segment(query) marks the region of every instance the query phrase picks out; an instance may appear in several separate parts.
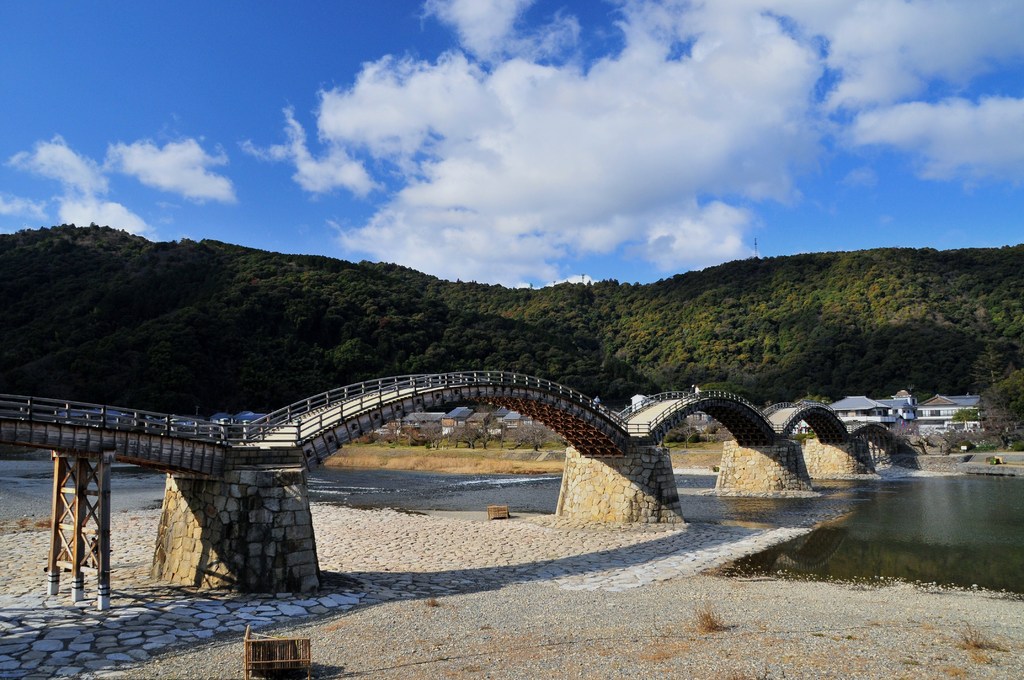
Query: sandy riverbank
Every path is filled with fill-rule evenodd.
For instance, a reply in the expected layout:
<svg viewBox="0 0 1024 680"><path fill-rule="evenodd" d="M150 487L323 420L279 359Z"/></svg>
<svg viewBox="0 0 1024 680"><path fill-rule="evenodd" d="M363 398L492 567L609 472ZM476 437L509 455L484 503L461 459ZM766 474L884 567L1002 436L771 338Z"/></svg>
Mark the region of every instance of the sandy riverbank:
<svg viewBox="0 0 1024 680"><path fill-rule="evenodd" d="M1024 673L1024 603L994 593L949 591L892 584L877 587L723 578L705 575L728 561L798 534L822 518L794 514L790 527L764 528L695 524L683 528L577 527L548 516L491 522L314 504L313 513L325 586L315 598L216 595L217 614L201 620L180 614L210 595L153 583L146 577L158 513L149 509L114 515L114 609L117 630L140 630L160 644L122 648L133 641L98 634L110 617L68 605L66 592L34 609L27 604L42 590L40 563L45 559L46 531L0 535L0 616L5 642L21 629L10 625L30 614L40 635L64 635L53 641L40 638L7 654L14 672L25 659L43 676L70 669L85 677L231 678L241 676L241 630L250 622L276 634L312 637L317 677L493 677L649 677L671 674L696 678L941 677L1021 677ZM697 631L695 610L706 604L720 616L725 628L716 632ZM1004 651L961 648L961 634L970 627ZM87 640L93 630L107 647L51 650L62 640ZM319 605L334 595L356 603L345 611Z"/></svg>
<svg viewBox="0 0 1024 680"><path fill-rule="evenodd" d="M275 634L312 638L315 678L639 678L672 677L742 680L844 678L1018 678L1024 676L1022 604L986 594L935 592L904 586L863 589L840 585L773 581L740 581L698 575L656 583L629 592L571 591L520 584L480 592L392 601L273 630ZM237 635L200 648L172 653L126 672L125 678L170 677L238 677L242 646ZM721 617L724 628L713 633L699 630L696 612L707 604ZM962 637L972 629L998 649L970 648Z"/></svg>

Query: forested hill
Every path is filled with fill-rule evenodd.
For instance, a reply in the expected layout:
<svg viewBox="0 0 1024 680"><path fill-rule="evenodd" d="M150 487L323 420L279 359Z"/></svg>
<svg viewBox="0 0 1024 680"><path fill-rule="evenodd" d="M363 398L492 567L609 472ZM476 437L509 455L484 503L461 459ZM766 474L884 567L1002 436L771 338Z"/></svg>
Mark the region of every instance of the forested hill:
<svg viewBox="0 0 1024 680"><path fill-rule="evenodd" d="M759 402L797 399L805 395L888 394L911 386L917 394L978 392L1024 364L1024 247L948 251L892 249L746 260L681 275L652 284L567 284L536 290L443 281L399 266L270 253L212 241L155 243L108 228L64 226L0 236L0 392L49 396L181 412L274 408L326 389L374 377L471 369L522 371L561 382L606 399L626 398L633 393L721 384Z"/></svg>

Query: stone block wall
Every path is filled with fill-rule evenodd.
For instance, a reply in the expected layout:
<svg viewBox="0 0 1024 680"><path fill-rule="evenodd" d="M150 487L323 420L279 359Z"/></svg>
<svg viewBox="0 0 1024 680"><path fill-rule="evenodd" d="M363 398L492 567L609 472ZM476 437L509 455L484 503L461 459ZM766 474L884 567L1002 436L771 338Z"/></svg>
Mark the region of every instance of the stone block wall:
<svg viewBox="0 0 1024 680"><path fill-rule="evenodd" d="M843 444L828 444L815 439L807 439L803 446L803 453L808 473L811 479L818 479L841 478L845 476L869 474L873 473L874 469L870 462L870 456L867 443L860 440L853 440Z"/></svg>
<svg viewBox="0 0 1024 680"><path fill-rule="evenodd" d="M792 441L784 440L770 446L754 446L742 447L734 441L724 442L719 474L716 484L716 489L723 492L738 493L760 493L794 491L812 491L811 484L800 445Z"/></svg>
<svg viewBox="0 0 1024 680"><path fill-rule="evenodd" d="M204 479L181 475L168 475L152 570L152 577L174 583L207 588L229 588L249 592L309 592L319 588L319 569L304 470L300 468L269 468L241 467L228 470L221 479Z"/></svg>
<svg viewBox="0 0 1024 680"><path fill-rule="evenodd" d="M586 457L570 446L566 451L564 472L556 512L557 516L589 522L658 523L682 523L683 519L668 450L655 447L638 447L622 456Z"/></svg>

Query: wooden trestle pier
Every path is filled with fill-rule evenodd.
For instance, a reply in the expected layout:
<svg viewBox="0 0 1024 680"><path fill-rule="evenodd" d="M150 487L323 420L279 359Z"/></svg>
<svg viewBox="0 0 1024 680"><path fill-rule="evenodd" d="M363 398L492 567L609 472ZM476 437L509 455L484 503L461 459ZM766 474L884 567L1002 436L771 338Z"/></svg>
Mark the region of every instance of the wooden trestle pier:
<svg viewBox="0 0 1024 680"><path fill-rule="evenodd" d="M110 471L115 455L114 450L96 454L76 454L53 451L54 475L52 510L51 545L47 569L48 595L58 595L61 572L70 572L72 579L72 602L84 600L84 577L86 573L95 574L97 581L97 609L104 610L110 607Z"/></svg>

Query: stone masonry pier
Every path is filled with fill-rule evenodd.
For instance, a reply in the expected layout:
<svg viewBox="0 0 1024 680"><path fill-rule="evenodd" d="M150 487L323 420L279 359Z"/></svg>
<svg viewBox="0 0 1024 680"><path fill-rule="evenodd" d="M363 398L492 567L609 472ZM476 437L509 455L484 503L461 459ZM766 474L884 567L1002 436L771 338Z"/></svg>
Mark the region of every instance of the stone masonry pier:
<svg viewBox="0 0 1024 680"><path fill-rule="evenodd" d="M808 439L803 445L803 453L807 471L811 479L825 479L874 473L874 469L871 464L866 442L859 440L851 440L842 444L834 443L825 443L815 439Z"/></svg>
<svg viewBox="0 0 1024 680"><path fill-rule="evenodd" d="M812 487L800 445L790 440L779 440L774 445L760 446L741 446L734 441L724 442L720 471L716 485L718 491L736 493L755 493L797 491L811 491Z"/></svg>
<svg viewBox="0 0 1024 680"><path fill-rule="evenodd" d="M226 470L222 478L212 479L186 475L168 475L151 574L154 578L180 584L205 588L228 588L245 592L310 592L319 588L319 569L304 469L295 467L240 466Z"/></svg>
<svg viewBox="0 0 1024 680"><path fill-rule="evenodd" d="M566 449L565 467L555 515L569 519L591 522L683 523L683 519L668 449L652 446L636 446L622 456L584 456L572 447Z"/></svg>

